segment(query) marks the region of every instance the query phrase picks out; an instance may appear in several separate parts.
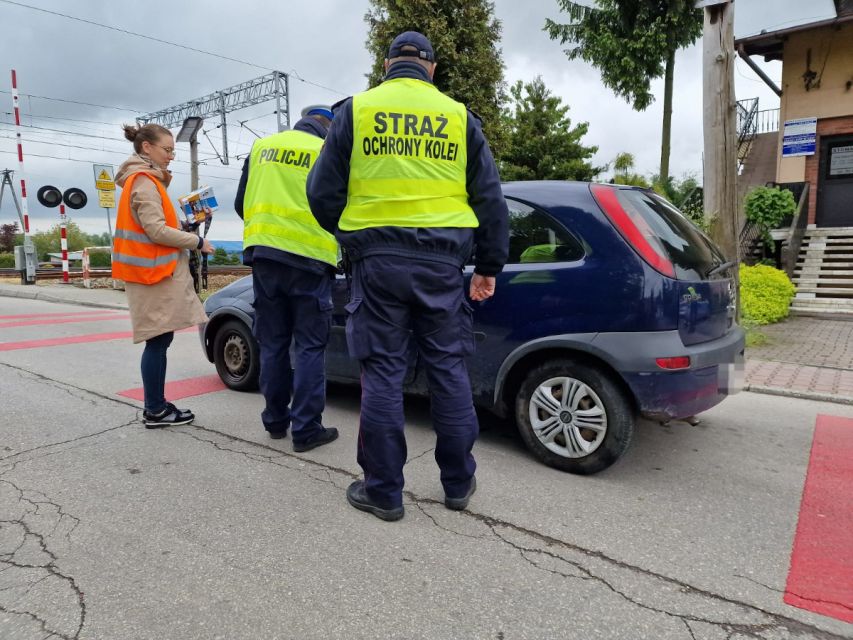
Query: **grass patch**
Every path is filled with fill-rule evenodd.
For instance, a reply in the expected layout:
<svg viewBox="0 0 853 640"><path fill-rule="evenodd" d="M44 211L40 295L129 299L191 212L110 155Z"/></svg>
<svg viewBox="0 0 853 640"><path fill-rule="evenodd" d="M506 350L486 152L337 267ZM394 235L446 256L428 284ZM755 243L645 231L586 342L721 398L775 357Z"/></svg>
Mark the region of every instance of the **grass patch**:
<svg viewBox="0 0 853 640"><path fill-rule="evenodd" d="M770 343L770 338L755 326L746 326L744 327L746 335L745 338L747 348L764 346Z"/></svg>

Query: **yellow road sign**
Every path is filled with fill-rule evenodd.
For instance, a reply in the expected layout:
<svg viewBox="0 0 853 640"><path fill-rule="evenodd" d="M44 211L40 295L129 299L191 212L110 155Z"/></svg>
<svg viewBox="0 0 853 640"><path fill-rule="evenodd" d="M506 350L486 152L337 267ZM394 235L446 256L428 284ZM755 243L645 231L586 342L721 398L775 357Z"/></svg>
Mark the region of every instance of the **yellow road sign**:
<svg viewBox="0 0 853 640"><path fill-rule="evenodd" d="M113 208L116 206L115 201L115 191L98 190L98 194L99 206L103 208Z"/></svg>
<svg viewBox="0 0 853 640"><path fill-rule="evenodd" d="M111 165L96 165L94 165L94 172L96 189L100 191L114 191L116 187L113 177L113 169Z"/></svg>

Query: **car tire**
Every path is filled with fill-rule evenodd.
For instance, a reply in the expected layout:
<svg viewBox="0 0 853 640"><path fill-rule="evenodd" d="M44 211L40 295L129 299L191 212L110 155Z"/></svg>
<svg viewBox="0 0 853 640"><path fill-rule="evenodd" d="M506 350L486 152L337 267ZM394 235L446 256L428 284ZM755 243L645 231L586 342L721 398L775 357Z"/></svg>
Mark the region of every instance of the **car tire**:
<svg viewBox="0 0 853 640"><path fill-rule="evenodd" d="M253 391L259 388L259 349L250 329L243 321L232 319L224 323L216 333L214 340L214 360L218 374L228 388L239 391Z"/></svg>
<svg viewBox="0 0 853 640"><path fill-rule="evenodd" d="M634 431L635 415L626 392L602 369L569 359L550 360L531 370L522 383L516 397L516 423L525 445L541 461L547 465L571 473L586 475L596 473L608 467L618 460L628 448ZM561 401L565 394L569 399L565 402Z"/></svg>

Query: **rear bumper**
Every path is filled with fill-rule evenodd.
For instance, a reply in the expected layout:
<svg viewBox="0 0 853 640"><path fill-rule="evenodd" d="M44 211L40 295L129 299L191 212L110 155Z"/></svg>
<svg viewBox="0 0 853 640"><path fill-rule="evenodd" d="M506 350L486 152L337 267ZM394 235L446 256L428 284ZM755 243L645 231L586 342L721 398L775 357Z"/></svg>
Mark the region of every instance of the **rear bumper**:
<svg viewBox="0 0 853 640"><path fill-rule="evenodd" d="M592 343L611 356L614 367L620 372L633 393L640 412L645 417L658 420L669 420L689 417L712 408L726 397L741 390L743 386L743 372L745 335L741 327L735 327L724 337L696 345L684 346L677 331L621 334L599 334ZM689 356L691 361L690 369L674 371L661 370L655 363L657 357Z"/></svg>

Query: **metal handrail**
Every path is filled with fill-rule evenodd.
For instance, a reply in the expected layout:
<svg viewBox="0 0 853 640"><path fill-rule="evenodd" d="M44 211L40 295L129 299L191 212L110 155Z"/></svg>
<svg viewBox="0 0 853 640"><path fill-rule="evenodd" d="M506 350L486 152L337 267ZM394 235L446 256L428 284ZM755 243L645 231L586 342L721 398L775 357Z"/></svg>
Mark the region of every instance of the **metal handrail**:
<svg viewBox="0 0 853 640"><path fill-rule="evenodd" d="M806 182L799 199L797 208L788 231L787 246L783 246L783 252L782 257L783 267L789 278L792 278L796 265L806 228L808 224L808 212L809 190L810 184Z"/></svg>
<svg viewBox="0 0 853 640"><path fill-rule="evenodd" d="M758 134L777 132L779 131L780 119L780 108L772 109L761 110L757 112L757 120L756 129Z"/></svg>
<svg viewBox="0 0 853 640"><path fill-rule="evenodd" d="M740 174L745 161L748 156L757 133L758 98L740 100L736 103L737 111L737 131L738 135L737 146L737 152L738 174Z"/></svg>
<svg viewBox="0 0 853 640"><path fill-rule="evenodd" d="M761 238L760 228L751 221L747 220L744 225L739 235L739 252L742 262L748 265L753 265L757 261L753 253L753 249Z"/></svg>

